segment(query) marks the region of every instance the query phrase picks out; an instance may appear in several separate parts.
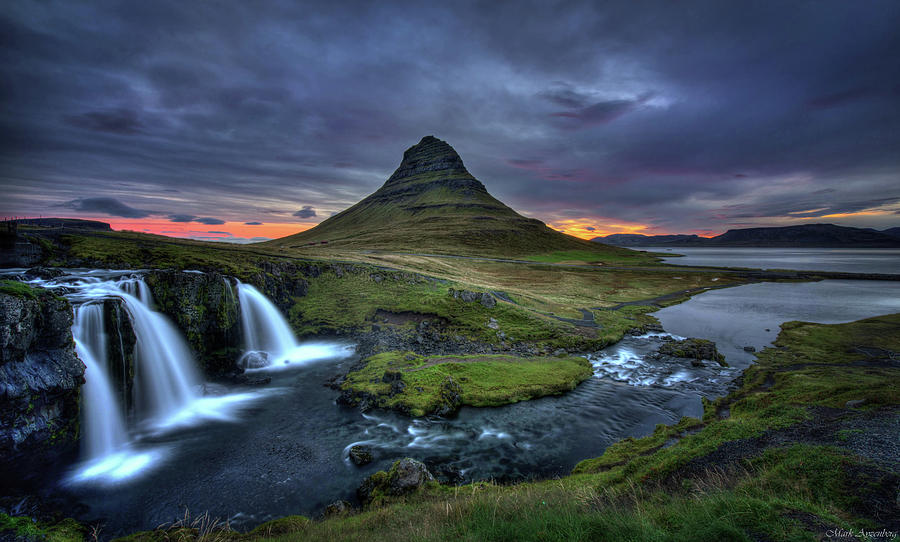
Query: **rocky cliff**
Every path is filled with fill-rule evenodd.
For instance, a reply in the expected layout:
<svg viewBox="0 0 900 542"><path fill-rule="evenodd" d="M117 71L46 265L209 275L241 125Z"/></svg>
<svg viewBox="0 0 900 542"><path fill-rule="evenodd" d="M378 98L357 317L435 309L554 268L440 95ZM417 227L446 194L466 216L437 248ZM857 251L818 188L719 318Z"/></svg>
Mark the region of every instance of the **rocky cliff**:
<svg viewBox="0 0 900 542"><path fill-rule="evenodd" d="M79 434L79 398L85 367L76 355L71 330L73 315L69 302L46 291L22 286L0 289L0 479L9 484L23 481L24 477L38 473L75 450Z"/></svg>

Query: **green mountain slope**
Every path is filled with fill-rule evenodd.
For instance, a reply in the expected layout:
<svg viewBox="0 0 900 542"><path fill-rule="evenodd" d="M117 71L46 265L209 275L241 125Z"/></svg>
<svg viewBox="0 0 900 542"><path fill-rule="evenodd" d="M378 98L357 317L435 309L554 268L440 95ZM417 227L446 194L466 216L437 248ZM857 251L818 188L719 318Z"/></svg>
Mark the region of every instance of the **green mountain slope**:
<svg viewBox="0 0 900 542"><path fill-rule="evenodd" d="M273 246L292 249L303 249L311 246L355 250L374 249L421 253L434 253L491 256L521 256L562 251L587 251L599 258L628 259L633 252L586 241L557 232L538 220L524 217L489 194L484 185L467 171L461 158L449 144L432 136L426 136L417 144L405 151L401 164L381 188L358 203L309 230L266 243Z"/></svg>

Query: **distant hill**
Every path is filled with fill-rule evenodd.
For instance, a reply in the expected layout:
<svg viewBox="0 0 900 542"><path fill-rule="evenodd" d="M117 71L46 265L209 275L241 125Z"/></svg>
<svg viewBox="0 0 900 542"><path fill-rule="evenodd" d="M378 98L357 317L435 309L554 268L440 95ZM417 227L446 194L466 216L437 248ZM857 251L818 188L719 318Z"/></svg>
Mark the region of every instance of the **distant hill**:
<svg viewBox="0 0 900 542"><path fill-rule="evenodd" d="M21 225L34 226L50 228L60 228L90 230L107 231L112 231L110 224L99 221L70 218L51 218L41 218L19 219L14 221Z"/></svg>
<svg viewBox="0 0 900 542"><path fill-rule="evenodd" d="M695 235L682 234L649 236L640 234L613 234L603 237L598 237L591 240L595 242L599 242L615 246L692 246L702 244L706 239Z"/></svg>
<svg viewBox="0 0 900 542"><path fill-rule="evenodd" d="M359 250L373 249L423 253L505 256L511 256L562 251L584 251L595 254L601 259L606 255L621 257L641 257L631 251L590 242L557 232L538 220L524 217L489 194L485 186L467 171L460 156L449 144L432 136L427 136L405 151L400 165L382 187L356 204L306 231L264 243L268 246L297 249L310 247Z"/></svg>
<svg viewBox="0 0 900 542"><path fill-rule="evenodd" d="M643 246L647 247L666 246L742 247L845 248L900 248L900 228L893 228L884 232L868 229L838 226L830 224L808 224L795 226L760 228L733 229L713 238L704 238L693 235L672 235L650 236L627 234L614 234L609 236L596 238L591 241L620 246Z"/></svg>

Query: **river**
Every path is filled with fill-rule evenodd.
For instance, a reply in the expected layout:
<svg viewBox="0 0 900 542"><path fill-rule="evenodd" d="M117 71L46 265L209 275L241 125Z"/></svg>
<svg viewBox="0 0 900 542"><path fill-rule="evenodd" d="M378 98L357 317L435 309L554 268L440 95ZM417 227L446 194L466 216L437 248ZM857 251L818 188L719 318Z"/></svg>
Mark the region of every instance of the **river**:
<svg viewBox="0 0 900 542"><path fill-rule="evenodd" d="M630 337L590 356L596 375L568 394L494 408L463 408L454 418L408 418L389 412L362 412L335 404L339 393L323 385L330 377L346 371L355 358L340 354L311 363L258 369L272 381L258 386L207 384L203 390L209 398L250 397L228 416L154 432L132 433L132 451L153 456L153 461L135 475L114 483L71 483L71 473L79 465L63 466L59 472L48 474L47 488L77 504L72 510L81 519L103 521L105 537L147 529L184 517L185 508L195 515L205 513L245 530L266 520L291 514L318 515L328 503L340 499L353 500L354 492L365 477L405 456L423 460L436 472L457 482L484 479L508 481L565 475L582 459L599 456L610 443L625 437L648 435L658 423L674 423L683 416L702 416L701 398L727 394L735 377L754 357L742 347L764 348L776 336L780 322L797 319L832 323L900 311L900 282L824 281L816 283L762 283L705 292L686 302L656 312L668 333L714 339L732 366L727 368L712 364L694 368L689 361L651 358L666 334ZM373 448L374 463L359 468L347 460L347 449L360 442Z"/></svg>
<svg viewBox="0 0 900 542"><path fill-rule="evenodd" d="M627 247L632 249L672 255L662 259L666 263L676 265L754 268L850 272L857 273L877 273L900 274L900 249L840 249L818 248L750 248L728 247L719 248L705 247Z"/></svg>

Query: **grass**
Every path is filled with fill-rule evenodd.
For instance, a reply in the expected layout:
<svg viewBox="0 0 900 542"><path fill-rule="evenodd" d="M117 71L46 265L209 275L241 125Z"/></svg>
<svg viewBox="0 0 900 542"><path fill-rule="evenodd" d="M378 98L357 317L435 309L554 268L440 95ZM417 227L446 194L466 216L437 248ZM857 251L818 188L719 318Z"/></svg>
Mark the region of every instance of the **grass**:
<svg viewBox="0 0 900 542"><path fill-rule="evenodd" d="M11 295L14 296L35 300L46 290L32 288L31 286L22 282L10 280L0 280L0 293Z"/></svg>
<svg viewBox="0 0 900 542"><path fill-rule="evenodd" d="M843 449L802 443L769 448L731 464L709 464L704 470L682 471L689 461L706 455L728 442L751 438L769 430L788 427L808 418L806 412L811 405L832 405L849 397L872 397L885 393L883 400L868 405L900 404L896 393L897 369L881 375L885 384L870 392L869 368L849 365L866 357L855 350L861 346L895 351L900 333L900 314L837 325L787 323L774 347L761 352L757 372L783 375L770 388L760 389L758 378L745 379L742 387L720 401L707 404L708 414L703 421L686 418L674 426L659 426L653 434L641 439L626 439L609 447L601 457L580 463L569 478L502 486L481 482L457 488L428 487L415 496L398 498L385 506L371 507L351 517L312 522L294 533L270 540L356 540L379 539L452 540L777 540L815 540L829 528L877 530L878 524L860 515L861 498L874 487L886 490L892 499L896 488L877 478L878 468ZM844 369L843 378L834 378L826 366L795 369L816 383L812 393L791 383L791 366L816 358ZM724 420L715 415L716 407L728 404L732 415ZM874 474L860 484L859 468ZM835 401L828 399L829 393L839 395Z"/></svg>
<svg viewBox="0 0 900 542"><path fill-rule="evenodd" d="M459 402L448 406L453 410L463 405L480 407L501 405L569 391L593 374L590 363L581 357L545 357L525 358L502 355L454 356L419 356L410 352L386 352L368 358L362 368L349 374L342 388L354 394L366 394L378 397L378 407L401 410L415 416L423 416L434 412L447 403L448 381L459 397ZM392 374L406 385L402 392L391 395L392 383L385 377Z"/></svg>
<svg viewBox="0 0 900 542"><path fill-rule="evenodd" d="M382 498L382 503L348 515L313 521L285 521L276 529L257 529L247 534L218 530L215 540L358 540L415 540L424 541L489 540L708 541L732 540L813 541L831 529L875 530L881 527L870 504L883 498L892 503L896 495L896 476L844 448L796 441L735 455L732 460L701 461L727 443L745 442L765 432L816 421L807 414L811 406L841 406L846 397L865 398L864 409L900 404L896 388L900 370L875 363L894 354L900 339L899 314L836 325L785 323L775 346L763 351L742 382L741 387L719 401L707 402L704 420L685 418L673 426L659 426L650 437L623 440L609 447L602 456L580 463L569 477L505 486L482 481L458 487L429 484L413 495ZM432 359L393 354L379 358L380 368L423 367ZM165 530L143 533L141 540L172 540ZM727 407L732 414L723 420L716 411ZM798 376L812 385L797 385ZM193 540L212 540L195 534ZM883 385L869 377L877 374ZM840 378L830 371L842 369Z"/></svg>
<svg viewBox="0 0 900 542"><path fill-rule="evenodd" d="M88 534L87 529L71 519L66 519L56 522L38 522L29 517L17 517L8 515L0 512L0 538L6 540L9 535L11 540L56 542L79 542L85 539Z"/></svg>
<svg viewBox="0 0 900 542"><path fill-rule="evenodd" d="M309 280L309 288L305 296L296 298L288 318L299 335L338 333L369 329L373 325L385 326L376 316L380 310L395 314L412 313L430 319L433 328L447 338L457 335L493 344L525 341L547 348L598 348L620 339L626 330L650 322L651 318L641 316L647 311L636 309L604 315L605 327L599 330L583 329L548 317L528 307L502 302L490 309L477 302L465 302L450 295L448 290L473 287L466 284L426 280L421 277L370 268L360 268L350 272L327 269L317 278ZM488 326L492 317L497 323L497 329ZM501 339L497 332L502 332L506 337Z"/></svg>

